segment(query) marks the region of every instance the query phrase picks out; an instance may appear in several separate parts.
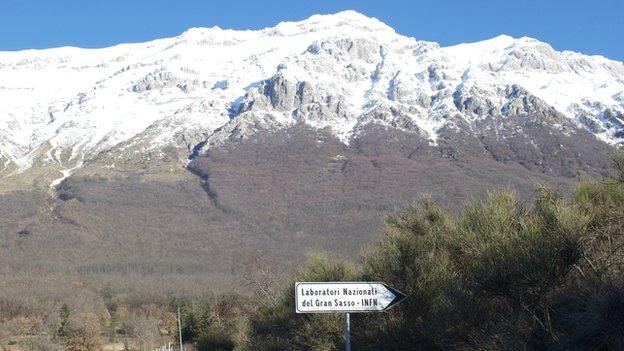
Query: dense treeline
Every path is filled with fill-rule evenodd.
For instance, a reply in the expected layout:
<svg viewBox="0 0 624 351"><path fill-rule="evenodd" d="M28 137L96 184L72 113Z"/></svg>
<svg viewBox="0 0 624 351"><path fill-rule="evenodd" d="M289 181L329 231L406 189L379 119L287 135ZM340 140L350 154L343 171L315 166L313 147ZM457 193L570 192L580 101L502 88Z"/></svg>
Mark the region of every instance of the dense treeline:
<svg viewBox="0 0 624 351"><path fill-rule="evenodd" d="M126 349L145 349L176 340L177 330L174 311L179 307L182 312L182 334L185 341L200 350L339 350L342 346L342 317L338 315L295 313L293 281L384 281L407 294L409 298L386 313L353 315L352 320L353 350L624 350L624 155L614 156L616 174L597 180L583 180L567 196L546 187L538 187L533 203L518 201L512 191L494 191L481 200L468 203L458 212L446 211L430 198L424 197L417 203L385 219L385 228L379 243L363 252L360 264L333 260L322 254L313 254L281 290L259 281L249 281L259 297L255 299L233 295L204 298L173 299L164 305L130 303L119 296L107 295L95 309L83 308L94 301L85 302L82 307L63 306L53 318L22 316L6 320L1 329L0 348L6 344L7 336L48 334L33 349L57 349L88 350L101 348L104 339L126 337ZM79 318L73 314L74 310L88 312Z"/></svg>

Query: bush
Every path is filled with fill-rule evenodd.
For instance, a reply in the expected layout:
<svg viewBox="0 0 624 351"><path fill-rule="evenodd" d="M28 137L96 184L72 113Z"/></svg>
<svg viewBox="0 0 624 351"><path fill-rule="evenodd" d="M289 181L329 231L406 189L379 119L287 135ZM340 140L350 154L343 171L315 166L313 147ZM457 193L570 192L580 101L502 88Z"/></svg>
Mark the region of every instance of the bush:
<svg viewBox="0 0 624 351"><path fill-rule="evenodd" d="M198 351L230 351L234 350L236 345L230 334L222 330L209 330L199 335L196 339L196 347Z"/></svg>
<svg viewBox="0 0 624 351"><path fill-rule="evenodd" d="M101 331L99 321L91 315L83 315L70 322L66 331L66 335L62 337L64 350L71 351L93 351L102 350Z"/></svg>
<svg viewBox="0 0 624 351"><path fill-rule="evenodd" d="M332 262L327 256L320 254L310 254L307 266L300 268L296 274L293 281L287 287L280 298L274 305L260 307L253 317L251 323L250 343L254 350L317 350L321 351L338 350L342 348L342 319L340 315L324 314L295 314L295 293L293 288L296 281L350 281L356 279L356 270L352 265L345 262Z"/></svg>
<svg viewBox="0 0 624 351"><path fill-rule="evenodd" d="M195 344L198 350L241 350L247 342L247 317L249 313L249 302L241 296L232 294L216 297L195 298L187 302L173 301L174 308L181 307L182 336L183 342Z"/></svg>

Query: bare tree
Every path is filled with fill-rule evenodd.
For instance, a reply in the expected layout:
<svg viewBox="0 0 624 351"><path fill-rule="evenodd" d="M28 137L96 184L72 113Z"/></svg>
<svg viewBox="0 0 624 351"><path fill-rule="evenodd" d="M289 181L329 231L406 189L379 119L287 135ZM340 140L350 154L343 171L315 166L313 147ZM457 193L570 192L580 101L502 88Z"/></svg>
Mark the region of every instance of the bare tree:
<svg viewBox="0 0 624 351"><path fill-rule="evenodd" d="M274 262L272 258L263 253L255 253L248 256L246 260L243 261L244 274L242 278L245 287L252 289L255 295L264 299L268 302L273 305L276 303L276 294L275 287L285 270L279 265Z"/></svg>

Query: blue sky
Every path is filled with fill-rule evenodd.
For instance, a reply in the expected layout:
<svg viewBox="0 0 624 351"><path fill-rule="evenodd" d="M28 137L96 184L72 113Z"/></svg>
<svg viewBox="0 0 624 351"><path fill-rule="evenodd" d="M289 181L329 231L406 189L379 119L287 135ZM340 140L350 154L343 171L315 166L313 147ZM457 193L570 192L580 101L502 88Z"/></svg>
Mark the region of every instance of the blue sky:
<svg viewBox="0 0 624 351"><path fill-rule="evenodd" d="M590 54L600 54L613 59L624 61L624 0L564 0L434 1L379 1L312 1L300 0L284 1L264 0L256 1L222 0L218 1L112 0L93 1L71 0L0 0L0 50L12 50L63 46L102 47L124 42L136 42L177 35L190 27L210 27L216 25L223 28L254 29L272 26L283 20L300 20L316 13L331 13L347 9L353 9L381 20L393 27L400 33L420 39L434 41L444 45L481 40L504 34L516 37L529 36L549 43L557 50L567 49Z"/></svg>

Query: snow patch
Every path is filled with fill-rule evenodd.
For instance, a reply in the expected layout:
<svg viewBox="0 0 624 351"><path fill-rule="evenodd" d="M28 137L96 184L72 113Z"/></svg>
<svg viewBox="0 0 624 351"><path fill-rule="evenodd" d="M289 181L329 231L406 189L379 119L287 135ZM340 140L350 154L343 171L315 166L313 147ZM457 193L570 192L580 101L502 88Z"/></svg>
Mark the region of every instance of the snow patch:
<svg viewBox="0 0 624 351"><path fill-rule="evenodd" d="M68 169L60 170L61 174L62 172L62 177L56 179L51 182L50 187L51 188L56 188L60 183L71 175L76 169L80 168L83 164L81 161L80 163L73 167Z"/></svg>

